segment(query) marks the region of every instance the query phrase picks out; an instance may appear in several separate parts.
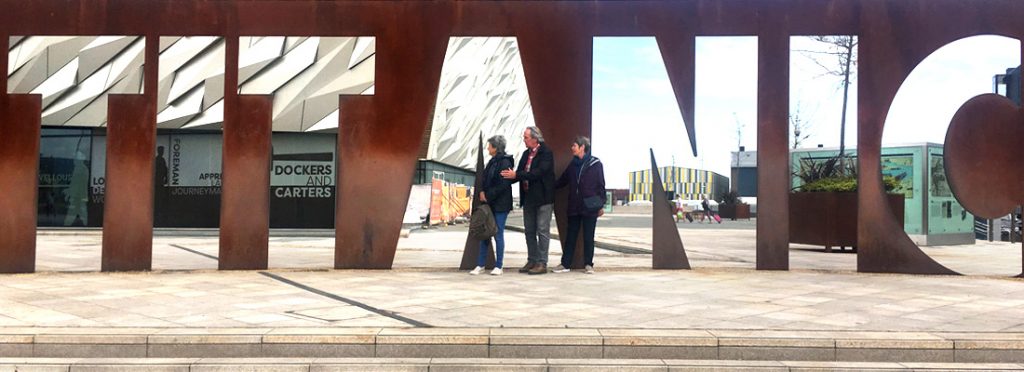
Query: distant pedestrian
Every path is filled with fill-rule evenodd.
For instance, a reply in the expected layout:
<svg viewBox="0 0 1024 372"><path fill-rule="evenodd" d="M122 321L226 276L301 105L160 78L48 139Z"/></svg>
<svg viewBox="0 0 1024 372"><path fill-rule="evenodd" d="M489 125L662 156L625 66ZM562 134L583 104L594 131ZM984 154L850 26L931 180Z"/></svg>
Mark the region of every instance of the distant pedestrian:
<svg viewBox="0 0 1024 372"><path fill-rule="evenodd" d="M483 173L483 179L478 197L480 201L488 204L492 211L497 227L497 232L494 238L495 259L495 266L490 275L503 275L503 258L505 244L503 234L508 215L512 208L512 193L511 182L501 176L500 171L514 168L514 160L512 156L505 153L506 141L504 137L499 134L488 139L487 151L491 157L487 164ZM490 239L480 242L478 261L477 267L470 272L471 275L478 275L484 270Z"/></svg>
<svg viewBox="0 0 1024 372"><path fill-rule="evenodd" d="M603 215L606 198L605 182L602 164L598 158L591 155L591 143L588 137L578 136L571 147L573 158L569 166L564 170L556 184L556 188L569 187L569 195L567 212L568 220L568 233L563 242L563 252L560 265L552 270L556 273L569 272L574 256L575 249L581 225L583 229L583 240L585 273L594 274L594 261L593 263L596 224L598 217Z"/></svg>
<svg viewBox="0 0 1024 372"><path fill-rule="evenodd" d="M701 205L703 209L703 214L701 218L702 224L706 218L709 224L716 220L710 207L710 203L708 197L704 195ZM720 221L719 219L719 223L721 223Z"/></svg>
<svg viewBox="0 0 1024 372"><path fill-rule="evenodd" d="M674 194L675 198L674 199L674 204L673 217L675 222L679 222L684 218L685 210L685 204L682 196L678 194Z"/></svg>
<svg viewBox="0 0 1024 372"><path fill-rule="evenodd" d="M555 178L553 170L554 166L553 155L551 151L546 145L541 131L537 127L531 126L524 131L523 140L527 147L520 160L517 170L506 169L501 172L502 177L513 182L519 182L520 188L520 203L523 207L524 228L528 252L528 261L518 272L531 274L529 275L545 274L547 270L547 265L550 236L550 225L553 211Z"/></svg>

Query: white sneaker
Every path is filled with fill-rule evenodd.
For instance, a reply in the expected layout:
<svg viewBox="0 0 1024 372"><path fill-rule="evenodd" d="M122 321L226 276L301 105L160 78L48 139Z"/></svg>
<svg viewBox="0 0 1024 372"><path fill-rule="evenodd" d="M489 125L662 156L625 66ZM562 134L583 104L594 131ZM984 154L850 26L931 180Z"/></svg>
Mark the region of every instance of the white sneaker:
<svg viewBox="0 0 1024 372"><path fill-rule="evenodd" d="M468 273L471 275L479 275L485 268L481 266L478 266Z"/></svg>
<svg viewBox="0 0 1024 372"><path fill-rule="evenodd" d="M570 269L565 267L561 264L551 270L554 273L565 273L570 272Z"/></svg>
<svg viewBox="0 0 1024 372"><path fill-rule="evenodd" d="M592 266L588 265L586 266L585 267L585 274L594 274L594 269Z"/></svg>
<svg viewBox="0 0 1024 372"><path fill-rule="evenodd" d="M497 276L499 276L503 274L503 269L501 268L496 267L491 271L490 275Z"/></svg>

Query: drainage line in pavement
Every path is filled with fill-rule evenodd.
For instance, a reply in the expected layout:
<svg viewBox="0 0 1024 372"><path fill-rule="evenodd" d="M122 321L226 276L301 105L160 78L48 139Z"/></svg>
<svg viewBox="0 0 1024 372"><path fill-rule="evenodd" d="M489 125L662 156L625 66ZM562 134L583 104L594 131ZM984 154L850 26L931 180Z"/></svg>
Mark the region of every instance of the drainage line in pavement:
<svg viewBox="0 0 1024 372"><path fill-rule="evenodd" d="M416 327L427 328L433 327L431 325L412 319L399 315L391 311L381 309L353 300L349 299L299 283L277 275L263 271L260 274L283 283L296 287L300 289L360 308L377 314L406 323Z"/></svg>
<svg viewBox="0 0 1024 372"><path fill-rule="evenodd" d="M218 260L220 259L216 256L210 255L199 251L182 246L175 244L170 244L170 246L184 250L195 254L209 258L214 260Z"/></svg>

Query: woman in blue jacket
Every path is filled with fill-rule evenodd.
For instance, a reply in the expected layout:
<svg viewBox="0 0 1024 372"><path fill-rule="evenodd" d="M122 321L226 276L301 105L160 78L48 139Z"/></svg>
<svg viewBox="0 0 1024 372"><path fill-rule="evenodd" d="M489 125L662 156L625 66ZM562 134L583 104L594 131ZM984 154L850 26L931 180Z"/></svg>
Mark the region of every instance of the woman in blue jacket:
<svg viewBox="0 0 1024 372"><path fill-rule="evenodd" d="M569 272L572 262L575 248L581 225L583 230L585 274L594 274L593 262L595 235L597 218L602 215L606 199L605 181L603 171L603 166L599 159L591 155L591 143L589 138L582 136L578 136L571 147L573 158L556 183L556 188L569 187L569 196L567 213L568 219L568 233L563 241L563 253L560 265L551 271L558 273Z"/></svg>
<svg viewBox="0 0 1024 372"><path fill-rule="evenodd" d="M497 232L494 239L496 260L491 275L502 275L504 244L503 232L508 215L512 208L512 192L511 181L501 177L500 171L514 168L514 160L512 156L505 153L506 141L504 137L499 134L488 139L487 151L491 157L486 166L483 175L482 188L478 195L480 201L488 204L492 211L497 227ZM470 272L471 275L478 275L483 271L487 256L489 239L480 241L480 246L477 267Z"/></svg>

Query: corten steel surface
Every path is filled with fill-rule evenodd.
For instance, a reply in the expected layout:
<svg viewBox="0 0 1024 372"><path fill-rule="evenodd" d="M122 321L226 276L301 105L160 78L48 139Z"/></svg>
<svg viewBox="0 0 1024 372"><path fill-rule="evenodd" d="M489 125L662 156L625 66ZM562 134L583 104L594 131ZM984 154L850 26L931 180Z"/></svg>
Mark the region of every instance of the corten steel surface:
<svg viewBox="0 0 1024 372"><path fill-rule="evenodd" d="M152 242L154 211L154 166L156 131L156 114L155 110L159 65L159 39L154 32L145 32L144 95L109 95L106 152L106 194L104 202L101 271L114 271L149 270L152 265Z"/></svg>
<svg viewBox="0 0 1024 372"><path fill-rule="evenodd" d="M692 32L664 32L656 38L678 105L681 111L688 136L691 149L694 156L698 156L695 128L695 58L696 52L695 47L696 43L695 36Z"/></svg>
<svg viewBox="0 0 1024 372"><path fill-rule="evenodd" d="M971 99L960 108L954 116L946 134L944 154L944 165L951 190L961 204L975 215L989 219L995 219L1011 213L1015 206L1024 204L1024 176L1019 172L1020 150L1024 148L1024 110L1005 97L993 94L985 94Z"/></svg>
<svg viewBox="0 0 1024 372"><path fill-rule="evenodd" d="M1024 148L1024 110L1005 97L993 94L984 94L971 99L960 108L953 117L946 135L944 156L949 185L960 203L967 209L978 216L989 219L998 218L1012 213L1014 207L1024 203L1024 174L1018 171L1021 158L1019 150Z"/></svg>
<svg viewBox="0 0 1024 372"><path fill-rule="evenodd" d="M238 109L236 120L225 120L223 134L223 179L221 201L219 256L219 269L265 270L268 264L271 146L272 98L268 96L247 96L236 96Z"/></svg>
<svg viewBox="0 0 1024 372"><path fill-rule="evenodd" d="M272 101L271 96L241 96L237 93L238 79L239 37L232 35L225 39L225 76L222 172L223 178L220 214L219 269L266 269L268 264L269 235Z"/></svg>
<svg viewBox="0 0 1024 372"><path fill-rule="evenodd" d="M652 149L651 150L652 194L652 206L653 210L652 219L653 234L652 238L652 268L657 269L691 269L676 223L672 218L673 212L673 206L667 197Z"/></svg>
<svg viewBox="0 0 1024 372"><path fill-rule="evenodd" d="M148 95L108 95L108 117L106 169L106 193L104 207L102 246L102 271L124 271L147 270L151 269L153 224L154 163L156 132L155 110Z"/></svg>
<svg viewBox="0 0 1024 372"><path fill-rule="evenodd" d="M858 140L858 153L860 204L858 239L859 243L858 271L936 274L956 274L922 252L906 235L889 212L890 206L884 201L880 172L880 150L885 118L895 95L901 84L915 67L930 54L947 43L972 35L993 34L1020 38L1024 33L1024 1L990 1L968 2L949 1L909 2L887 1L860 1L861 21L859 45ZM947 154L946 159L955 163L954 155ZM985 117L974 117L975 123ZM982 116L983 112L976 112L974 116Z"/></svg>
<svg viewBox="0 0 1024 372"><path fill-rule="evenodd" d="M340 97L339 140L339 186L337 195L335 268L352 268L388 269L392 265L420 145L420 137L429 121L436 99L449 31L444 25L450 25L452 15L446 7L430 6L429 2L403 3L391 13L379 16L395 23L385 30L378 30L376 37L376 76L374 97Z"/></svg>
<svg viewBox="0 0 1024 372"><path fill-rule="evenodd" d="M394 198L395 194L387 195L384 190L373 190L379 179L391 175L393 162L384 163L381 159L372 158L356 144L367 141L377 121L373 96L340 96L339 101L339 118L337 168L337 183L335 221L336 236L334 268L388 268L393 260L395 245L389 247L381 241L387 237L377 236L381 232L386 233L390 231L380 229L377 224L381 222L390 223L387 218L391 216L368 212L379 208L377 202L386 198ZM396 245L398 237L396 233L395 240Z"/></svg>
<svg viewBox="0 0 1024 372"><path fill-rule="evenodd" d="M476 174L474 186L474 196L472 194L471 211L475 211L480 204L479 195L482 189L485 166L484 157L483 135L480 134L478 144L478 154L476 168ZM467 270L472 269L476 266L479 253L479 248L480 240L475 239L467 233L467 238L460 266L460 270ZM488 252L488 256L485 260L487 269L493 269L496 263L494 240L490 238Z"/></svg>
<svg viewBox="0 0 1024 372"><path fill-rule="evenodd" d="M36 247L37 199L39 151L40 143L41 99L40 95L8 95L0 92L0 152L0 273L30 273L34 271Z"/></svg>
<svg viewBox="0 0 1024 372"><path fill-rule="evenodd" d="M592 37L586 32L583 21L572 20L572 7L555 7L543 13L538 12L536 19L528 20L517 17L518 40L525 77L537 127L541 129L546 144L553 153L555 178L559 177L572 160L571 146L577 135L591 137L593 44ZM567 231L568 188L556 189L554 212L559 237L566 237ZM570 269L580 269L584 268L582 229L580 231ZM602 147L594 147L593 154L600 157ZM608 148L612 148L613 144L608 142ZM559 245L565 244L562 238Z"/></svg>
<svg viewBox="0 0 1024 372"><path fill-rule="evenodd" d="M758 218L756 222L756 269L761 270L789 270L789 212L788 197L790 188L789 129L789 35L785 32L782 14L769 13L776 17L762 20L762 32L758 38L757 170L758 174Z"/></svg>
<svg viewBox="0 0 1024 372"><path fill-rule="evenodd" d="M362 176L341 174L339 198L339 215L351 219L340 236L361 241L358 245L373 247L366 261L351 261L358 267L390 267L420 135L429 121L447 39L451 36L517 36L535 116L556 156L556 172L564 169L569 157L566 150L573 136L590 133L592 49L593 36L656 36L684 118L690 119L692 108L690 35L759 35L759 176L758 269L787 269L788 198L787 119L788 101L788 38L792 35L859 35L858 140L860 175L859 270L914 273L952 273L919 251L887 211L879 177L882 126L897 89L914 67L929 54L947 43L969 36L989 33L1020 38L1024 33L1024 2L1017 0L842 0L542 1L345 1L65 0L7 1L0 17L0 35L146 35L148 40L162 35L345 36L377 36L377 79L372 109L377 125L368 127L358 140L339 139L341 144L355 147L340 149L370 164L341 159L350 169L368 172ZM364 197L371 189L380 201L373 209L348 209L345 199ZM695 144L692 119L686 123L691 146ZM147 87L155 86L155 75L147 74ZM615 145L598 143L594 154L601 156L603 146ZM156 49L147 46L147 60ZM621 123L625 130L638 123ZM564 217L564 200L558 206Z"/></svg>

